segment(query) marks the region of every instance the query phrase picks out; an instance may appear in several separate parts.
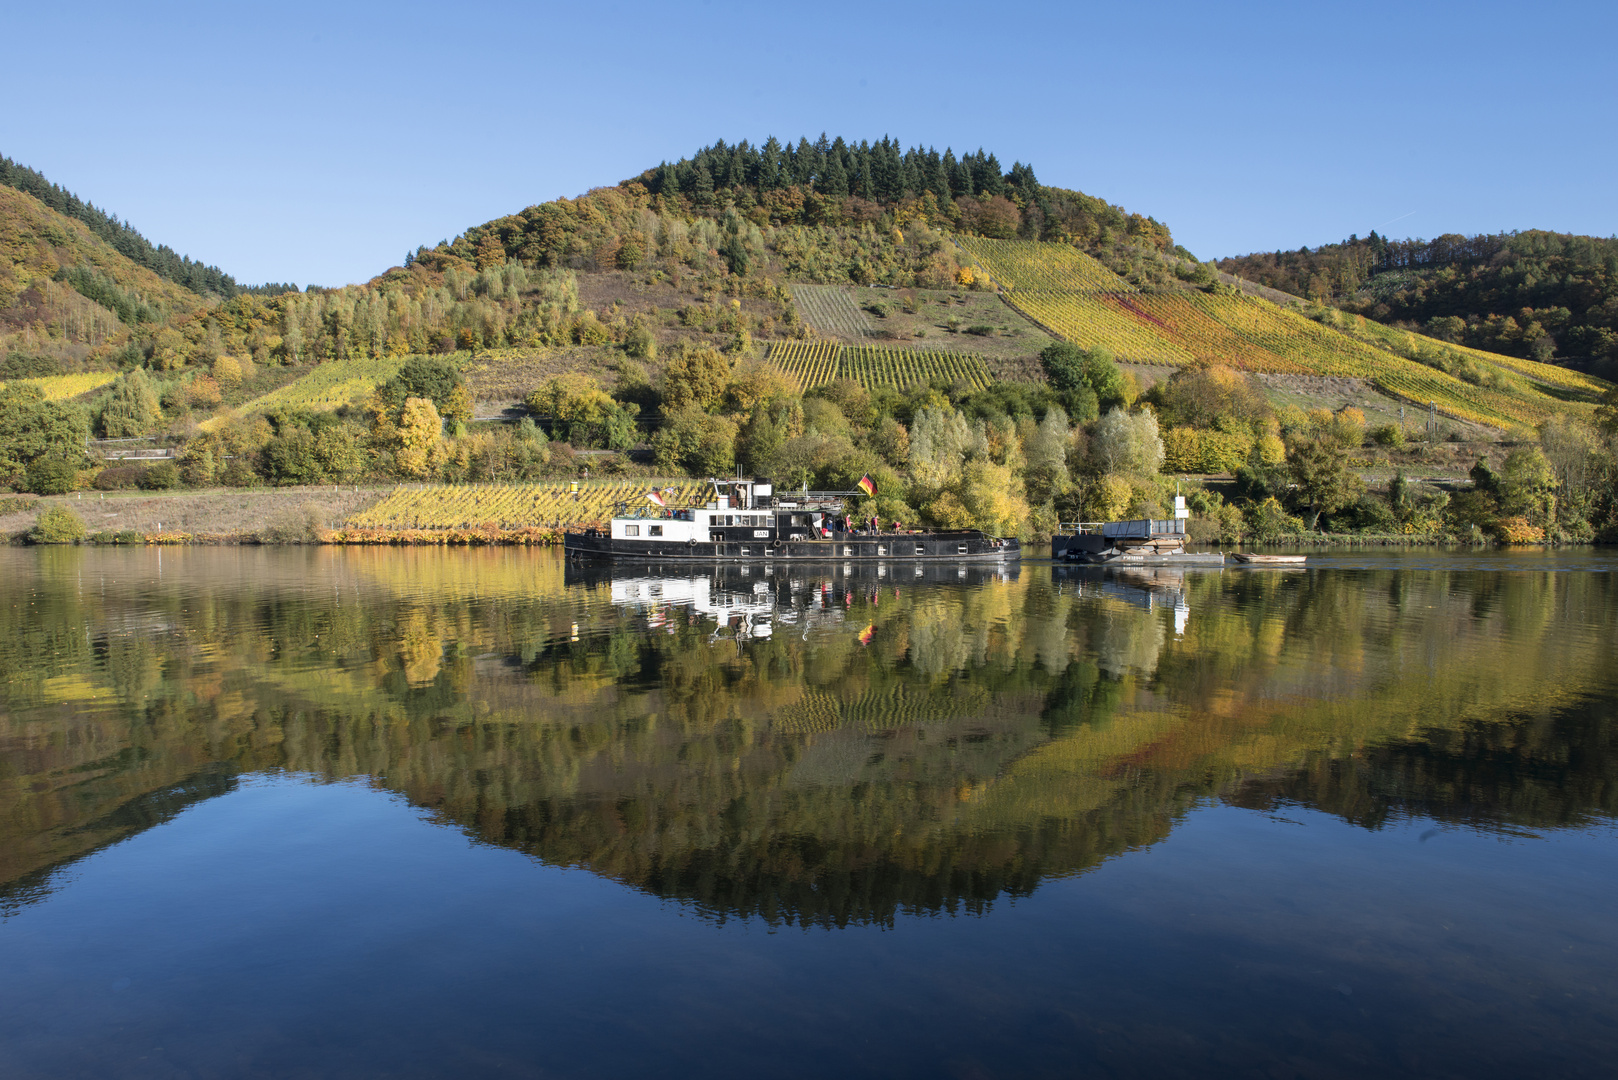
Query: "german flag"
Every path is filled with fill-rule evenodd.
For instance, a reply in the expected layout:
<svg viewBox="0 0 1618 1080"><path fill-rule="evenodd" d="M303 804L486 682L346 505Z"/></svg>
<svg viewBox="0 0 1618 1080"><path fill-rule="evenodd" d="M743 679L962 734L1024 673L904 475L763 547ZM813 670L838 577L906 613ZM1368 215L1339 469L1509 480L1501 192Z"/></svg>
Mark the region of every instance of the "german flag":
<svg viewBox="0 0 1618 1080"><path fill-rule="evenodd" d="M876 495L876 486L868 475L864 475L856 485L868 497Z"/></svg>

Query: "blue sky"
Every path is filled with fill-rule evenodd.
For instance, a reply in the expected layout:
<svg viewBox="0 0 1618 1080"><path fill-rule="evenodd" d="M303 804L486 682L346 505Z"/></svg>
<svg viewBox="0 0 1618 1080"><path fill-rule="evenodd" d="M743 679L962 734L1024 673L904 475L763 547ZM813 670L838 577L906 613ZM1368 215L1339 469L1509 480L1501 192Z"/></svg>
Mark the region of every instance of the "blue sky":
<svg viewBox="0 0 1618 1080"><path fill-rule="evenodd" d="M220 266L246 283L270 280L332 285L370 278L416 247L528 205L610 184L714 141L820 134L976 149L1032 163L1042 182L1085 191L1168 223L1177 239L1201 258L1330 242L1375 228L1395 236L1542 228L1607 236L1618 232L1618 3L1100 4L787 4L606 2L597 4L301 4L271 5L149 4L8 5L7 101L0 113L0 149L183 253Z"/></svg>

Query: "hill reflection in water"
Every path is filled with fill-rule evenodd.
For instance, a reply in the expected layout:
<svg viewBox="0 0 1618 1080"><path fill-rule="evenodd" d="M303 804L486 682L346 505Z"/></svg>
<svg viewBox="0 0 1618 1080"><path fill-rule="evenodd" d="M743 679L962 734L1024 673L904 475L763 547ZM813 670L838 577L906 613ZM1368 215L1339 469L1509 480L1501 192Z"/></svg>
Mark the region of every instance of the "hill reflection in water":
<svg viewBox="0 0 1618 1080"><path fill-rule="evenodd" d="M1370 829L1412 813L1504 833L1574 827L1613 815L1618 788L1613 732L1613 576L1432 568L1270 573L885 567L573 569L552 554L501 550L66 550L6 552L0 659L0 880L10 906L46 895L53 870L231 788L239 775L269 771L372 780L482 841L592 872L721 918L830 926L890 922L901 912L973 912L1165 838L1188 809L1217 799L1252 808L1304 803Z"/></svg>

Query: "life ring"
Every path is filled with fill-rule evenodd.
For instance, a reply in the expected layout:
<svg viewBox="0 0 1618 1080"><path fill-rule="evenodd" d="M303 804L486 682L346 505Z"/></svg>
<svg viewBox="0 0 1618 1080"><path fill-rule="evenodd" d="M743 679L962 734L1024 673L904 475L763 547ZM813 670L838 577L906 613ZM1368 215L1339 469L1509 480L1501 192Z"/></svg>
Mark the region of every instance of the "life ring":
<svg viewBox="0 0 1618 1080"><path fill-rule="evenodd" d="M770 545L772 549L779 550L782 546L782 542L779 537L777 537L771 541Z"/></svg>
<svg viewBox="0 0 1618 1080"><path fill-rule="evenodd" d="M692 537L687 539L688 547L694 547L696 543L695 537Z"/></svg>

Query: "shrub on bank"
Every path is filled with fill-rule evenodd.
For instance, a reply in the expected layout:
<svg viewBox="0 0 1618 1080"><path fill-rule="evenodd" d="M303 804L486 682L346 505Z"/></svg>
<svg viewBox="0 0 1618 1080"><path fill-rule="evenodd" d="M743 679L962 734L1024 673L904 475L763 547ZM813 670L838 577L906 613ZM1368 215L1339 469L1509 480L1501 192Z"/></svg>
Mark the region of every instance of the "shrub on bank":
<svg viewBox="0 0 1618 1080"><path fill-rule="evenodd" d="M1494 536L1503 544L1539 544L1545 541L1545 529L1531 524L1521 515L1498 520L1493 527Z"/></svg>
<svg viewBox="0 0 1618 1080"><path fill-rule="evenodd" d="M27 466L25 482L28 491L41 495L59 495L68 493L77 486L78 465L63 454L46 454L36 459Z"/></svg>
<svg viewBox="0 0 1618 1080"><path fill-rule="evenodd" d="M83 520L69 509L61 506L51 506L40 513L33 528L28 533L29 541L36 544L65 544L76 543L86 537L87 529Z"/></svg>
<svg viewBox="0 0 1618 1080"><path fill-rule="evenodd" d="M139 486L145 490L170 490L179 486L181 478L178 466L172 461L164 461L148 468L138 482Z"/></svg>
<svg viewBox="0 0 1618 1080"><path fill-rule="evenodd" d="M135 489L158 491L171 490L179 486L182 479L178 466L172 461L162 461L155 464L143 463L126 463L105 467L96 476L92 484L97 490L111 491Z"/></svg>
<svg viewBox="0 0 1618 1080"><path fill-rule="evenodd" d="M322 509L314 503L306 503L296 510L285 513L278 520L258 532L257 537L261 543L278 544L307 544L320 542L325 526Z"/></svg>

